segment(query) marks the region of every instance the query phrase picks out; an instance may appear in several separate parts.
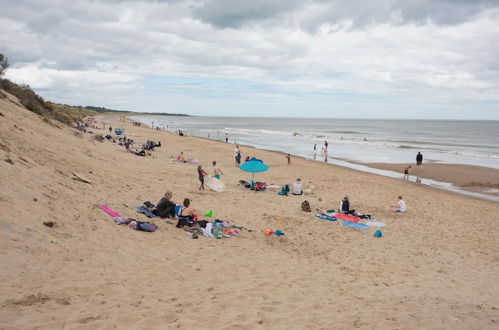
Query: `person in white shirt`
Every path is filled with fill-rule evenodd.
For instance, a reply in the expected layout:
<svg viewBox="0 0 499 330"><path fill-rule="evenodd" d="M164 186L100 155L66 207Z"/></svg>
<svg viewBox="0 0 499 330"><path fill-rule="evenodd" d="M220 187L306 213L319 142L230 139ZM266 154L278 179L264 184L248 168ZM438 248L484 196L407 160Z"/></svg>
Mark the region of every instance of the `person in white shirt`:
<svg viewBox="0 0 499 330"><path fill-rule="evenodd" d="M301 179L299 178L297 178L296 182L294 182L292 190L292 194L295 195L301 195L303 194L302 187Z"/></svg>
<svg viewBox="0 0 499 330"><path fill-rule="evenodd" d="M406 204L402 197L402 196L397 197L399 198L398 205L393 207L397 207L398 208L393 211L395 212L402 212L400 213L406 212L407 208Z"/></svg>

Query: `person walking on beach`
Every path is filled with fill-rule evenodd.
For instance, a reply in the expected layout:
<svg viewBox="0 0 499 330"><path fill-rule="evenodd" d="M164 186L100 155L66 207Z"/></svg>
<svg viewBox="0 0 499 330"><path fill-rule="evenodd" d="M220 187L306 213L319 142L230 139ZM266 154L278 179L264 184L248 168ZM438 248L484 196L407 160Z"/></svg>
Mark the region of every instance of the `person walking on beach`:
<svg viewBox="0 0 499 330"><path fill-rule="evenodd" d="M286 155L288 165L291 165L291 157L289 153L288 152L287 157Z"/></svg>
<svg viewBox="0 0 499 330"><path fill-rule="evenodd" d="M411 165L410 165L404 168L404 180L408 180L409 178L409 170L411 167Z"/></svg>
<svg viewBox="0 0 499 330"><path fill-rule="evenodd" d="M109 129L110 135L112 132L112 127L110 124Z"/></svg>
<svg viewBox="0 0 499 330"><path fill-rule="evenodd" d="M416 163L418 167L421 167L422 166L423 156L419 151L416 157Z"/></svg>
<svg viewBox="0 0 499 330"><path fill-rule="evenodd" d="M225 133L225 142L228 143L228 133Z"/></svg>
<svg viewBox="0 0 499 330"><path fill-rule="evenodd" d="M212 162L214 175L213 176L217 179L221 179L221 177L223 174L223 173L220 169L216 167L216 161L214 161Z"/></svg>
<svg viewBox="0 0 499 330"><path fill-rule="evenodd" d="M199 165L197 170L198 172L198 176L199 180L201 183L199 189L200 190L204 190L204 177L206 174L204 170L203 170L201 165Z"/></svg>
<svg viewBox="0 0 499 330"><path fill-rule="evenodd" d="M323 151L324 153L324 161L327 162L328 160L328 151L327 146L326 149L325 147Z"/></svg>
<svg viewBox="0 0 499 330"><path fill-rule="evenodd" d="M234 152L235 161L235 165L238 166L240 165L241 156L239 146L240 145L236 144Z"/></svg>
<svg viewBox="0 0 499 330"><path fill-rule="evenodd" d="M393 211L395 212L399 212L403 213L406 212L407 208L406 204L401 195L397 198L399 199L397 206L393 206L397 208Z"/></svg>
<svg viewBox="0 0 499 330"><path fill-rule="evenodd" d="M324 146L326 150L328 147L328 143L326 139L324 142Z"/></svg>
<svg viewBox="0 0 499 330"><path fill-rule="evenodd" d="M316 160L317 152L317 144L314 144L314 149L313 147L314 153L314 160Z"/></svg>

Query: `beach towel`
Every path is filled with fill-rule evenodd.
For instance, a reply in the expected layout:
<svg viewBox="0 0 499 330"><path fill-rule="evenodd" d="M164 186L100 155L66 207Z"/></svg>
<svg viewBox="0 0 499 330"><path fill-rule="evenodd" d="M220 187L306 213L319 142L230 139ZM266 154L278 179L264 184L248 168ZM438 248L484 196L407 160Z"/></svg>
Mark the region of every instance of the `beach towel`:
<svg viewBox="0 0 499 330"><path fill-rule="evenodd" d="M108 205L101 205L100 207L101 209L112 217L115 218L121 217L121 215L107 206Z"/></svg>
<svg viewBox="0 0 499 330"><path fill-rule="evenodd" d="M315 217L316 217L323 220L333 221L337 221L337 218L333 217L323 214L316 214Z"/></svg>
<svg viewBox="0 0 499 330"><path fill-rule="evenodd" d="M342 224L345 226L353 227L354 228L366 230L369 229L369 226L366 225L361 223L356 223L348 221L342 221Z"/></svg>
<svg viewBox="0 0 499 330"><path fill-rule="evenodd" d="M155 215L152 211L144 206L139 206L137 207L132 207L139 213L141 213L145 215L150 218L159 218L159 216Z"/></svg>
<svg viewBox="0 0 499 330"><path fill-rule="evenodd" d="M346 214L337 214L336 217L342 220L355 223L359 222L360 218L352 215Z"/></svg>
<svg viewBox="0 0 499 330"><path fill-rule="evenodd" d="M385 227L386 225L384 223L380 222L367 222L366 225L376 227Z"/></svg>

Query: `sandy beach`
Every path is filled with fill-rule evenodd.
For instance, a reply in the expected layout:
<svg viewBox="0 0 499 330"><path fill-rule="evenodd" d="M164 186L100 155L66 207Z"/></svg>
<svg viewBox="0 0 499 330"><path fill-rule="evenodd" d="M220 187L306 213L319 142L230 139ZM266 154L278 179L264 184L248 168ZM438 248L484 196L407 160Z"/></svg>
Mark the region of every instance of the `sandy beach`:
<svg viewBox="0 0 499 330"><path fill-rule="evenodd" d="M414 164L398 164L374 163L362 164L364 165L384 170L389 170L401 173L401 177L403 177L403 171L406 166L411 165L409 172L410 176L414 177L431 179L442 182L447 182L468 191L477 192L493 195L499 195L499 170L492 168L477 166L458 164L450 164L426 162L423 166L419 167Z"/></svg>
<svg viewBox="0 0 499 330"><path fill-rule="evenodd" d="M242 156L250 155L262 159L269 167L269 171L255 174L257 180L280 186L301 177L304 187L315 186L315 194L303 196L278 196L274 190L255 192L237 185L239 180L251 177L234 165L234 145L134 126L128 121L125 127L126 135L136 142L161 141L162 145L146 157L135 156L114 143L96 141L93 136L56 123L50 125L37 115L22 108L14 97L0 99L0 316L0 329L432 329L498 329L499 319L499 203L464 196L420 185L294 157L290 166L282 153L242 147ZM159 219L149 219L130 208L146 201L156 202L170 189L177 204L187 197L192 198L192 206L202 212L212 210L215 218L229 221L233 224L261 230L278 226L277 217L282 218L283 237L266 237L259 231L242 231L239 236L221 239L191 238L191 234ZM336 209L344 195L349 195L352 209L375 216L375 221L386 223L382 238L373 237L375 229L363 230L344 226L339 222L325 221L301 210L301 201L308 200L313 208ZM475 182L497 184L497 172L451 165L424 164L424 176L467 186ZM195 165L171 162L182 150L188 158L197 159L209 173L215 159L224 173L225 192L200 191ZM123 216L156 223L160 229L153 233L136 231L116 224L100 207L106 204ZM402 214L391 212L400 194L407 203L408 212ZM98 117L98 126L105 122L117 128L121 125L117 117ZM74 173L86 178L90 183L77 180ZM451 180L452 168L462 169ZM92 129L95 133L106 134L106 129ZM49 221L56 223L51 228L42 224Z"/></svg>

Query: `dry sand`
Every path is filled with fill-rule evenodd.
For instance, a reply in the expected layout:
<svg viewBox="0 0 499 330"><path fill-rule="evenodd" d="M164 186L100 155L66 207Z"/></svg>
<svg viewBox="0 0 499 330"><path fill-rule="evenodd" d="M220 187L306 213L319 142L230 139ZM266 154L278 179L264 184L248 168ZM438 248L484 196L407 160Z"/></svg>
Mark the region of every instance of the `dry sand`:
<svg viewBox="0 0 499 330"><path fill-rule="evenodd" d="M270 191L257 193L238 187L237 181L249 177L234 165L232 145L126 125L127 135L136 141L159 140L164 144L152 156L138 157L109 142L96 142L89 133L78 136L73 128L50 126L34 114L16 105L13 97L0 100L0 329L314 329L497 329L499 325L499 203L475 199L398 180L296 158L290 167L282 154L243 147L242 152L262 159L271 167L268 172L257 174L257 179L280 185L301 177L305 187L315 185L315 196L279 196ZM139 232L117 224L98 207L104 203L129 218L148 219L123 205L138 205L147 200L156 202L166 190L173 190L175 202L191 196L194 207L202 211L212 209L216 217L243 226L257 228L275 228L275 216L284 218L283 237L266 237L260 232L243 232L240 236L218 240L201 237L194 241L188 233L157 220L160 229L153 233ZM386 223L382 238L373 237L373 230L364 231L317 219L301 211L300 203L307 198L314 208L337 208L343 194L349 194L352 208L377 216L376 220ZM224 173L226 192L199 191L195 165L170 163L169 155L177 155L182 149L188 157L199 159L208 171L210 162L215 159ZM398 195L403 195L408 205L407 214L394 214L389 206L396 203ZM90 179L91 184L74 180L73 171ZM44 220L56 222L52 228L43 225Z"/></svg>

